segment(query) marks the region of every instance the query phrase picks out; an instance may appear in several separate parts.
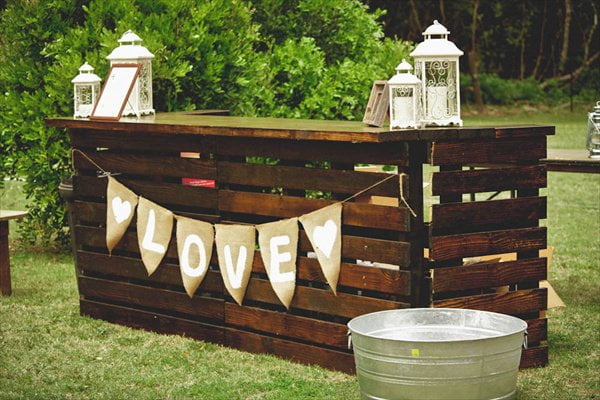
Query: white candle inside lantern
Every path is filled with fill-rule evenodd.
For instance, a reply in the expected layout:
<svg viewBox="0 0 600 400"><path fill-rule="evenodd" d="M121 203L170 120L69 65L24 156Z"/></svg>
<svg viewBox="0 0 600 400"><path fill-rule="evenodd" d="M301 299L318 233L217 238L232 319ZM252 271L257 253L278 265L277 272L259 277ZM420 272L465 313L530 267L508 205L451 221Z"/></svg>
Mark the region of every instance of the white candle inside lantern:
<svg viewBox="0 0 600 400"><path fill-rule="evenodd" d="M79 105L78 109L80 113L86 115L90 115L92 111L92 104L83 104Z"/></svg>
<svg viewBox="0 0 600 400"><path fill-rule="evenodd" d="M413 117L413 102L411 97L395 97L393 100L394 115L394 119L398 121L410 121Z"/></svg>
<svg viewBox="0 0 600 400"><path fill-rule="evenodd" d="M445 118L448 114L447 87L443 86L438 86L436 87L427 87L427 115L431 116L434 118Z"/></svg>

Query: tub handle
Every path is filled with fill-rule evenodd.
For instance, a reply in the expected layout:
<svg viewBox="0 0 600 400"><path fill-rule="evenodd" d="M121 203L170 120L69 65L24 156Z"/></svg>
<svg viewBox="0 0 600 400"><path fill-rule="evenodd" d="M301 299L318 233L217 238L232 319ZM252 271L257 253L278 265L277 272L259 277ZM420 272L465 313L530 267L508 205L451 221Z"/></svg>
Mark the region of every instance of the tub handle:
<svg viewBox="0 0 600 400"><path fill-rule="evenodd" d="M351 332L349 329L347 332L348 342L347 347L348 345L348 350L352 350L352 341Z"/></svg>
<svg viewBox="0 0 600 400"><path fill-rule="evenodd" d="M524 332L524 333L523 348L523 349L527 350L528 348L528 333L526 329Z"/></svg>

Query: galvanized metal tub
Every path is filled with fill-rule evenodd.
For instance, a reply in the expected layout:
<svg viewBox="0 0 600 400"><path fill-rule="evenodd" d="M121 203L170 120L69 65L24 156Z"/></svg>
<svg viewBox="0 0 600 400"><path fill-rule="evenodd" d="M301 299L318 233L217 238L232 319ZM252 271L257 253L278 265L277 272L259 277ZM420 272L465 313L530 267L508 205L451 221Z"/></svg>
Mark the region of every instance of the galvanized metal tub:
<svg viewBox="0 0 600 400"><path fill-rule="evenodd" d="M519 363L527 324L518 318L496 313L464 309L449 309L418 308L410 309L382 311L363 315L353 319L348 323L362 399L461 399L512 399L515 395Z"/></svg>

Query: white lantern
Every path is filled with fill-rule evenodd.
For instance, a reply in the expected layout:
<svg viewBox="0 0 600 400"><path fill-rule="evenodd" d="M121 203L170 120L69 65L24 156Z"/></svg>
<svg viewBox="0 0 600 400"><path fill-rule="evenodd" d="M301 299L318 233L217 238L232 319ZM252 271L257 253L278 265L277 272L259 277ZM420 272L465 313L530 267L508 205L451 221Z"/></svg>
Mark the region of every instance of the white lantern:
<svg viewBox="0 0 600 400"><path fill-rule="evenodd" d="M141 64L141 70L132 90L123 113L124 116L131 115L141 115L154 114L152 91L152 66L151 61L154 56L149 50L141 45L142 39L130 30L129 30L117 41L121 44L110 53L107 57L111 64L111 66L115 64Z"/></svg>
<svg viewBox="0 0 600 400"><path fill-rule="evenodd" d="M94 68L86 62L79 68L79 74L71 81L74 86L74 117L78 118L79 117L85 118L90 116L92 112L98 95L100 91L100 84L101 80L97 75L93 73Z"/></svg>
<svg viewBox="0 0 600 400"><path fill-rule="evenodd" d="M421 82L416 76L411 73L412 66L403 59L401 63L396 68L397 73L388 82L389 91L390 117L390 128L418 128L419 124L420 106L419 101L420 95L419 91Z"/></svg>
<svg viewBox="0 0 600 400"><path fill-rule="evenodd" d="M460 117L459 68L459 58L463 53L454 43L448 40L449 31L436 20L423 32L424 41L418 44L414 51L410 55L414 58L415 66L415 75L422 81L421 90L422 115L421 119L422 125L431 125L442 126L455 125L462 126L462 121Z"/></svg>

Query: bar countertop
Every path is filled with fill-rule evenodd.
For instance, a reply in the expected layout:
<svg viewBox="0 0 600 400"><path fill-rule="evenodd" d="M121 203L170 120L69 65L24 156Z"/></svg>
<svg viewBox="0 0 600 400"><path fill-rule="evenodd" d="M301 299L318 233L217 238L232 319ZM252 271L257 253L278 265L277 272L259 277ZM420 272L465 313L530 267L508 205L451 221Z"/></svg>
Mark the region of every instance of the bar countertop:
<svg viewBox="0 0 600 400"><path fill-rule="evenodd" d="M369 126L360 121L344 121L243 117L199 114L192 112L173 112L171 113L158 113L154 116L145 116L138 119L134 117L125 117L117 121L112 121L69 118L48 118L46 122L48 126L61 128L112 131L125 131L172 134L192 134L212 136L227 136L280 139L330 141L377 143L404 141L428 141L485 138L501 138L554 135L554 126L525 125L478 127L430 127L418 129L406 129L390 130L388 126L380 127Z"/></svg>

